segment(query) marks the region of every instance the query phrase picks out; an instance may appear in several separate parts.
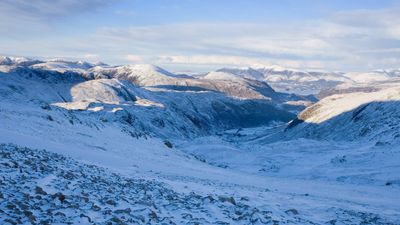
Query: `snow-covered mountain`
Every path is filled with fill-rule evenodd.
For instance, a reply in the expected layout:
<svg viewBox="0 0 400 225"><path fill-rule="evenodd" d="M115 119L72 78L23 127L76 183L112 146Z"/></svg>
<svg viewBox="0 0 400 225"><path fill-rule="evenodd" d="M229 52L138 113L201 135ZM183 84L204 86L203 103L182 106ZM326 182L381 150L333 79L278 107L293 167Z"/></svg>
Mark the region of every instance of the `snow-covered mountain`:
<svg viewBox="0 0 400 225"><path fill-rule="evenodd" d="M307 98L299 96L277 93L265 83L261 82L241 79L237 81L221 80L217 82L210 79L195 79L181 78L158 67L146 65L120 66L114 67L78 62L57 61L39 62L28 66L20 66L19 64L3 65L0 88L3 100L8 101L18 102L36 107L43 105L50 109L54 109L56 114L62 114L64 109L75 116L87 118L94 123L101 121L113 121L118 120L136 132L168 137L182 137L202 135L225 129L264 125L274 121L289 121L295 116L292 112L302 108L296 104L296 99L301 102Z"/></svg>
<svg viewBox="0 0 400 225"><path fill-rule="evenodd" d="M103 64L94 64L83 61L76 61L74 62L61 59L50 59L52 60L42 61L34 64L33 63L31 67L35 69L52 70L54 70L60 72L71 71L83 73L87 70L99 65L106 66Z"/></svg>
<svg viewBox="0 0 400 225"><path fill-rule="evenodd" d="M282 92L293 93L305 95L318 94L322 90L330 88L344 82L351 82L351 79L345 77L343 73L313 72L302 71L275 66L270 67L246 68L224 68L216 71L230 73L240 77L243 77L267 82L276 90Z"/></svg>
<svg viewBox="0 0 400 225"><path fill-rule="evenodd" d="M363 92L353 92L341 94L336 94L325 98L311 106L299 114L298 118L289 124L287 132L297 137L301 137L321 139L358 141L363 140L370 141L374 141L378 144L389 144L394 145L400 142L400 83L395 84L391 82L390 86L384 84L374 86L375 91Z"/></svg>
<svg viewBox="0 0 400 225"><path fill-rule="evenodd" d="M23 57L16 57L0 56L0 66L28 66L40 63L44 62L43 61L31 59Z"/></svg>
<svg viewBox="0 0 400 225"><path fill-rule="evenodd" d="M336 86L332 88L323 90L317 95L319 98L323 98L331 95L338 94L348 93L359 92L363 92L365 93L378 91L393 87L398 87L400 84L400 77L394 76L387 79L379 80L370 82L354 83L343 83Z"/></svg>
<svg viewBox="0 0 400 225"><path fill-rule="evenodd" d="M96 77L105 77L127 80L144 87L163 90L206 92L217 92L222 93L228 96L240 99L254 99L267 100L288 109L298 110L316 100L309 96L303 96L276 92L265 82L257 80L239 77L226 73L225 78L223 73L212 72L202 77L198 78L186 76L179 76L158 67L151 65L130 65L132 66L108 67L95 67L87 72Z"/></svg>
<svg viewBox="0 0 400 225"><path fill-rule="evenodd" d="M253 68L249 73L228 71L211 72L202 76L181 76L152 65L111 66L101 63L97 64L59 60L33 60L22 58L4 57L0 66L0 175L0 223L62 223L85 224L97 223L126 224L392 224L400 224L400 181L399 120L399 85L384 81L376 82L374 90L367 84L356 84L370 92L344 93L330 96L309 107L296 118L295 114L309 104L312 97L278 92L261 78L261 72Z"/></svg>
<svg viewBox="0 0 400 225"><path fill-rule="evenodd" d="M270 67L262 67L252 68L248 67L244 68L225 68L217 70L217 72L221 72L228 73L234 76L257 80L264 81L271 85L271 87L278 91L283 92L294 93L304 95L308 95L312 94L321 97L325 97L329 90L335 89L337 86L344 85L350 86L365 85L369 85L376 82L387 82L400 76L400 69L379 70L368 72L351 72L347 73L339 72L329 72L309 71L305 71L290 69L278 66L272 66Z"/></svg>

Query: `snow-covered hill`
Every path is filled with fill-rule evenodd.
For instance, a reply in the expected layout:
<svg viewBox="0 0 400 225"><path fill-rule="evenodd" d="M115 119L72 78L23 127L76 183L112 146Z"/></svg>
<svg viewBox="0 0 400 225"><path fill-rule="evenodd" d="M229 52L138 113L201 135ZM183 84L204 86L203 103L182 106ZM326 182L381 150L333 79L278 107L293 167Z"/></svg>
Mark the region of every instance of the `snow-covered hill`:
<svg viewBox="0 0 400 225"><path fill-rule="evenodd" d="M378 90L370 92L354 92L350 93L333 95L325 98L300 113L297 119L290 124L287 132L297 137L304 137L322 139L360 141L360 140L375 141L377 145L382 144L386 144L395 145L400 142L400 87L396 85L384 88L377 85Z"/></svg>

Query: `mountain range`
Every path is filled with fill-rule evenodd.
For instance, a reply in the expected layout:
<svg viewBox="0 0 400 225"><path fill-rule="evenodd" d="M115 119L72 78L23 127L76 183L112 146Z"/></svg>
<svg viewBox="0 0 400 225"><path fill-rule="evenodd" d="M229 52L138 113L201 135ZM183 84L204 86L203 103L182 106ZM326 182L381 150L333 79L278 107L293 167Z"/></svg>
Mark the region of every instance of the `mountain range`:
<svg viewBox="0 0 400 225"><path fill-rule="evenodd" d="M113 66L102 63L92 63L80 61L27 59L22 57L0 57L0 172L3 178L0 182L0 221L5 224L31 223L112 224L400 224L400 163L400 85L399 70L379 70L365 73L323 72L311 72L287 69L278 66L253 68L224 68L199 75L177 74L153 65L142 64Z"/></svg>

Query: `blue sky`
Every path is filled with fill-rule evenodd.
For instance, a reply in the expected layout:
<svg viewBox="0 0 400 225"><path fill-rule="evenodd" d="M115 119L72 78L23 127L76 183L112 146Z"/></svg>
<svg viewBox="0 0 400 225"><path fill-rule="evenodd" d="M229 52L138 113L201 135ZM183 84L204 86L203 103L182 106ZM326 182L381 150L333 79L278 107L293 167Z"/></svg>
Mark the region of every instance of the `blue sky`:
<svg viewBox="0 0 400 225"><path fill-rule="evenodd" d="M149 63L160 65L171 70L183 70L204 71L226 66L244 66L279 65L293 68L322 70L361 71L382 68L400 68L400 5L398 1L378 0L349 0L345 1L313 0L186 0L38 0L1 0L0 5L0 54L7 55L50 58L58 57L96 62L101 61L112 64Z"/></svg>

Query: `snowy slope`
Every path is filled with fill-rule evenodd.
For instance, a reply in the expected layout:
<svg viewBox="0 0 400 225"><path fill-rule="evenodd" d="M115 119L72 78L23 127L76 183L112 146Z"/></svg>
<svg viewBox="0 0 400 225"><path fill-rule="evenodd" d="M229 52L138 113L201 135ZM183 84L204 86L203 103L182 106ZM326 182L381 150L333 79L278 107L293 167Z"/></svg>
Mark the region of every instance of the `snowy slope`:
<svg viewBox="0 0 400 225"><path fill-rule="evenodd" d="M348 77L348 78L357 83L369 83L381 81L385 81L391 78L390 76L385 73L381 72L351 72L349 73L345 73L344 76Z"/></svg>
<svg viewBox="0 0 400 225"><path fill-rule="evenodd" d="M394 76L389 79L385 80L376 81L371 83L364 83L366 82L358 83L343 83L338 85L333 88L324 90L318 94L318 97L323 98L331 95L358 92L374 92L394 87L398 87L400 84L400 78L396 76Z"/></svg>
<svg viewBox="0 0 400 225"><path fill-rule="evenodd" d="M134 65L113 67L105 68L101 67L93 68L93 72L96 74L105 74L116 79L127 80L142 86L152 86L172 82L175 80L175 76L171 73L156 66L144 64Z"/></svg>
<svg viewBox="0 0 400 225"><path fill-rule="evenodd" d="M46 61L45 61L33 64L30 68L48 70L52 70L60 72L71 71L82 73L96 66L97 65L93 64L83 61L76 61L74 62L68 61L61 59L54 59Z"/></svg>
<svg viewBox="0 0 400 225"><path fill-rule="evenodd" d="M386 88L375 92L361 92L333 95L325 98L308 108L299 114L298 118L289 125L288 133L297 137L307 137L320 139L349 140L353 141L360 140L376 141L376 144L390 144L394 145L400 141L400 89L398 85L397 87Z"/></svg>
<svg viewBox="0 0 400 225"><path fill-rule="evenodd" d="M248 79L259 80L263 80L264 78L264 74L259 71L249 67L245 68L223 68L216 71L215 72L230 74L240 77ZM209 76L209 75L210 74L206 75Z"/></svg>

